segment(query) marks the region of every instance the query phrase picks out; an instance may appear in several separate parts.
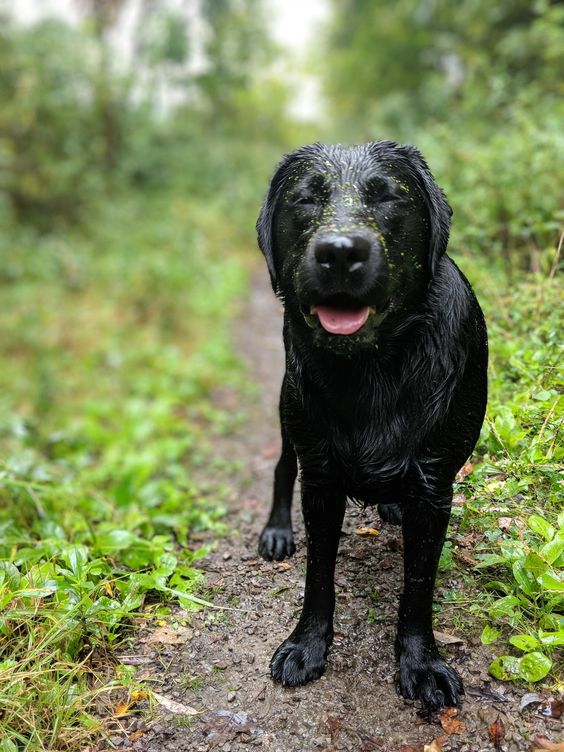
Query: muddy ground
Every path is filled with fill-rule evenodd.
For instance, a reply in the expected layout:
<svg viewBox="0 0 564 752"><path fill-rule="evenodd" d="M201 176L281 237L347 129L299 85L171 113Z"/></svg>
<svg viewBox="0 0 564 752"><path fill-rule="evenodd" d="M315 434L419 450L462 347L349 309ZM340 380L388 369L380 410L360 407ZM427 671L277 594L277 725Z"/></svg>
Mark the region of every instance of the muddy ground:
<svg viewBox="0 0 564 752"><path fill-rule="evenodd" d="M246 314L237 322L235 336L260 394L248 405L249 421L238 435L221 442L218 449L228 460L241 459L251 480L236 492L226 521L238 534L222 539L204 563L207 587L214 589L214 602L231 610L208 610L173 623L143 631L128 660L139 666L139 675L152 678L157 694L182 705L167 714L163 705L151 720L141 716L116 725L105 748L132 749L142 752L231 751L258 749L273 752L349 750L363 752L422 752L426 744L430 751L482 752L497 749L487 730L499 716L506 732L499 748L505 752L523 752L539 745L531 742L540 733L555 742L562 738L558 720L541 718L532 704L519 713L520 700L527 690L493 681L486 672L493 651L479 644L480 625L460 636L465 642L443 647L449 659L463 677L467 696L454 724L420 716L419 704L404 701L396 691L393 645L398 594L401 587L401 541L398 527L383 527L375 510L349 509L337 564L335 638L325 676L304 687L285 689L270 680L267 666L272 652L290 632L300 612L304 586L305 543L298 502L294 511L297 553L289 562L269 563L257 558L257 540L270 503L272 475L279 445L276 407L282 372L281 313L263 275L256 281ZM448 634L455 630L446 611L437 616L436 628ZM437 601L446 589L462 587L454 578L443 577L437 592ZM362 537L354 531L360 527L377 528L378 536ZM217 394L218 401L231 399L230 394ZM199 711L197 715L185 714L189 708Z"/></svg>

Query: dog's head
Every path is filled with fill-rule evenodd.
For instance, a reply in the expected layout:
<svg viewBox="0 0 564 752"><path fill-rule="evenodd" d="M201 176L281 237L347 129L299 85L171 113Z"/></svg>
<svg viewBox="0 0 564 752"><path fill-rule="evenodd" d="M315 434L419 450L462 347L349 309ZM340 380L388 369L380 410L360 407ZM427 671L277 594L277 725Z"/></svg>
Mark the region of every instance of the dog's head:
<svg viewBox="0 0 564 752"><path fill-rule="evenodd" d="M303 147L285 156L273 177L257 223L258 241L267 261L273 287L295 320L310 327L315 344L339 352L351 352L352 348L371 346L377 341L380 324L389 316L411 309L427 286L448 243L451 209L420 154L415 148L385 141L352 147L313 145Z"/></svg>

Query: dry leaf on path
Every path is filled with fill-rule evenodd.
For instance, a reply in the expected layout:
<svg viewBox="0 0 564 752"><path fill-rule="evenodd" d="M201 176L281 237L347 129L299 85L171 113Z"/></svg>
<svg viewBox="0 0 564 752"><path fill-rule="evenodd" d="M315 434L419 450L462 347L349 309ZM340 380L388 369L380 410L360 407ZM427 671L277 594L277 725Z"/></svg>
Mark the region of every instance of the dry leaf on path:
<svg viewBox="0 0 564 752"><path fill-rule="evenodd" d="M472 463L468 462L463 465L456 475L456 480L459 482L463 480L473 471L473 467Z"/></svg>
<svg viewBox="0 0 564 752"><path fill-rule="evenodd" d="M355 533L360 536L371 537L377 536L380 532L376 529L371 527L359 527L355 529Z"/></svg>
<svg viewBox="0 0 564 752"><path fill-rule="evenodd" d="M435 630L432 631L437 642L444 645L457 644L464 644L464 640L458 636L446 633Z"/></svg>
<svg viewBox="0 0 564 752"><path fill-rule="evenodd" d="M200 712L191 707L172 700L153 691L152 695L158 704L160 704L170 712L175 714L190 715L196 715Z"/></svg>
<svg viewBox="0 0 564 752"><path fill-rule="evenodd" d="M185 627L182 627L175 629L168 626L161 626L156 629L147 637L146 641L149 645L154 643L171 645L178 644L182 644L193 637L193 630Z"/></svg>
<svg viewBox="0 0 564 752"><path fill-rule="evenodd" d="M424 745L423 752L443 752L443 746L447 739L447 737L440 737L435 739L429 744Z"/></svg>
<svg viewBox="0 0 564 752"><path fill-rule="evenodd" d="M557 699L551 698L548 702L546 706L539 710L540 714L546 717L550 717L552 718L559 719L562 715L564 711L564 699Z"/></svg>
<svg viewBox="0 0 564 752"><path fill-rule="evenodd" d="M120 702L117 706L114 713L114 718L119 718L124 716L128 714L131 709L139 702L147 699L147 692L143 691L139 691L133 692L129 695L127 702Z"/></svg>
<svg viewBox="0 0 564 752"><path fill-rule="evenodd" d="M439 715L438 719L444 731L449 735L456 734L461 734L465 732L466 728L464 723L456 718L458 711L456 708L450 707L445 707Z"/></svg>
<svg viewBox="0 0 564 752"><path fill-rule="evenodd" d="M538 735L533 738L532 745L530 748L531 752L545 752L547 749L551 752L564 752L564 742L552 742L545 736Z"/></svg>
<svg viewBox="0 0 564 752"><path fill-rule="evenodd" d="M498 527L502 532L506 532L512 528L514 523L514 518L502 516L498 518Z"/></svg>
<svg viewBox="0 0 564 752"><path fill-rule="evenodd" d="M504 724L499 714L496 719L488 728L488 735L490 739L493 743L495 747L496 752L500 752L502 743L504 738L505 738L506 732Z"/></svg>

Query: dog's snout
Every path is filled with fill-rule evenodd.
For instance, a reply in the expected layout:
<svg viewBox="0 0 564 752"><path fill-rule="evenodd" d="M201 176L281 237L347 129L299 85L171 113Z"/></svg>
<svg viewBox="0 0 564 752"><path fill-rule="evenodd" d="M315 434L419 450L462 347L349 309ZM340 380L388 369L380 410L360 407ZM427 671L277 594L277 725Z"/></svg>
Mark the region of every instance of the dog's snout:
<svg viewBox="0 0 564 752"><path fill-rule="evenodd" d="M322 268L340 273L347 272L353 272L361 269L369 259L372 246L368 239L360 235L339 235L321 238L314 244L314 259Z"/></svg>

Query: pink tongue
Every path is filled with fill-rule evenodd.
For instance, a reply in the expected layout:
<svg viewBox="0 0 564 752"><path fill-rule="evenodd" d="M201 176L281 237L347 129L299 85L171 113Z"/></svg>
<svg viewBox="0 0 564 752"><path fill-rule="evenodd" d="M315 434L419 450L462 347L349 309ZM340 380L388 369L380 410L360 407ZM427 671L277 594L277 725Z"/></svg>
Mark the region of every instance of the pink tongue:
<svg viewBox="0 0 564 752"><path fill-rule="evenodd" d="M317 313L322 326L328 333L343 335L348 335L356 332L363 326L367 319L369 314L369 306L357 309L344 309L334 308L323 305L314 307L313 312Z"/></svg>

